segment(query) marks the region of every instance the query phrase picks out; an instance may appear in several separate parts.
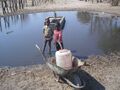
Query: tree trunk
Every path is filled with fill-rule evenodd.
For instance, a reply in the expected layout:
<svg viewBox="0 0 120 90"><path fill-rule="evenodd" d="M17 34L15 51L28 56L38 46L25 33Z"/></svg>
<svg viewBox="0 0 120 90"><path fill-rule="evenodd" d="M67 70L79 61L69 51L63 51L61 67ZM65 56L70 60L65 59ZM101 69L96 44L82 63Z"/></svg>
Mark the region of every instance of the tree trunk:
<svg viewBox="0 0 120 90"><path fill-rule="evenodd" d="M118 6L119 4L119 0L112 0L111 3L112 6Z"/></svg>

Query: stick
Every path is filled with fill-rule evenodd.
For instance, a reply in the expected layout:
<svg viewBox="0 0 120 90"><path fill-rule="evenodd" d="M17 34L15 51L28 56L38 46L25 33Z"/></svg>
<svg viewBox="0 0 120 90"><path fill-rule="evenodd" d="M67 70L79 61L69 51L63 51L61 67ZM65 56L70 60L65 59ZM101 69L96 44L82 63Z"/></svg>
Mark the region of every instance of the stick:
<svg viewBox="0 0 120 90"><path fill-rule="evenodd" d="M47 61L43 53L42 52L41 48L36 44L35 43L35 47L39 50L41 54L43 59L45 62L46 64Z"/></svg>

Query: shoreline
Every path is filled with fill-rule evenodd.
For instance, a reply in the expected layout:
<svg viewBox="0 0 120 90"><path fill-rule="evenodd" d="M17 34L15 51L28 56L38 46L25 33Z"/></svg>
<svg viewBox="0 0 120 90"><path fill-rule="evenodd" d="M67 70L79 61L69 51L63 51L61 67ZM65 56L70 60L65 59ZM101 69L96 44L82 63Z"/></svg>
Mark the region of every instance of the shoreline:
<svg viewBox="0 0 120 90"><path fill-rule="evenodd" d="M8 67L0 68L0 84L1 90L73 90L73 88L64 83L60 83L56 81L52 71L47 65L43 64L44 65L39 64L37 65L24 66L18 67L14 67L10 68ZM98 90L98 88L102 88L99 90L118 90L120 87L120 71L119 73L120 67L120 53L116 54L113 54L101 56L90 56L86 59L85 59L88 64L90 64L90 66L82 66L81 70L79 71L81 79L82 77L86 83L86 87L82 90Z"/></svg>
<svg viewBox="0 0 120 90"><path fill-rule="evenodd" d="M17 12L11 13L4 15L1 14L0 16L2 17L7 16L16 15L23 14L27 14L36 13L45 12L60 11L86 11L90 12L88 11L99 12L103 12L116 15L119 16L120 16L120 6L110 6L110 4L108 3L93 3L93 4L89 2L78 1L75 1L71 2L67 2L69 3L65 2L58 4L59 3L50 4L45 5L47 4L45 4L41 6L29 7L25 7L25 9L23 10L18 10Z"/></svg>

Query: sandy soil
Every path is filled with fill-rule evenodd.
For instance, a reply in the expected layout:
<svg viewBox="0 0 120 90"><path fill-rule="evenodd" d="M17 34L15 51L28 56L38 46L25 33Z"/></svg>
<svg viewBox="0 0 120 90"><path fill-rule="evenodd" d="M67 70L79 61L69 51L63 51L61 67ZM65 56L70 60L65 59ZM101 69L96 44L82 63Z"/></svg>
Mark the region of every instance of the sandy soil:
<svg viewBox="0 0 120 90"><path fill-rule="evenodd" d="M7 67L1 67L0 70L0 90L72 90L72 88L68 86L68 85L64 83L60 83L56 82L52 72L46 65L32 65L34 66L18 67L13 68ZM79 71L80 75L86 82L86 88L82 89L85 90L119 90L120 88L120 53L116 53L118 54L113 54L102 56L91 56L86 59L87 63L91 64L89 65L91 66L84 66L83 65L82 70ZM74 0L76 1L70 0L70 2L65 1L63 2L52 4L43 5L38 7L26 7L25 10L19 11L20 12L16 12L13 14L29 13L45 11L64 10L82 10L95 11L99 11L111 13L115 14L120 16L120 6L116 7L112 7L108 4L96 4L86 3L76 0Z"/></svg>
<svg viewBox="0 0 120 90"><path fill-rule="evenodd" d="M18 14L29 13L33 13L45 11L56 11L71 10L69 11L74 10L79 10L86 11L84 10L89 11L96 11L105 12L113 14L120 16L120 6L111 6L110 3L95 3L94 1L93 5L91 2L87 2L76 0L55 0L55 3L49 4L51 3L43 4L39 5L39 6L34 7L28 6L27 8L26 6L24 10L20 10L16 12L7 14L4 16L9 15ZM3 16L1 13L0 15Z"/></svg>
<svg viewBox="0 0 120 90"><path fill-rule="evenodd" d="M72 87L71 87L64 83L57 83L59 82L55 81L55 77L53 75L52 71L45 65L35 65L31 66L22 67L10 68L8 67L0 68L0 90L73 90ZM117 54L113 54L102 56L91 56L86 59L86 62L91 65L89 66L83 66L79 72L79 74L86 82L86 87L83 89L81 90L119 90L120 86L120 53Z"/></svg>

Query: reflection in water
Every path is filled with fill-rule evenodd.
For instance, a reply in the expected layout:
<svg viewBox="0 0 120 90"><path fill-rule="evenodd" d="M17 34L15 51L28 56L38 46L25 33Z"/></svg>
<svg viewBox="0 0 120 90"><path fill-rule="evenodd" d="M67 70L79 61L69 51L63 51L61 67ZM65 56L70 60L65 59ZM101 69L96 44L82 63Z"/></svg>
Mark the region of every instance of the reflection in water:
<svg viewBox="0 0 120 90"><path fill-rule="evenodd" d="M112 16L108 14L103 13L99 13L95 14L95 13L82 12L78 12L77 14L77 18L83 23L89 23L89 20L91 24L90 27L90 31L91 35L94 35L96 32L96 35L100 36L98 40L98 46L106 53L108 53L116 51L120 51L120 23L118 23L118 17L116 16Z"/></svg>
<svg viewBox="0 0 120 90"><path fill-rule="evenodd" d="M88 12L77 12L77 17L80 22L85 23L89 23L91 18L91 14Z"/></svg>
<svg viewBox="0 0 120 90"><path fill-rule="evenodd" d="M2 29L1 20L1 16L0 18L0 30L2 33Z"/></svg>
<svg viewBox="0 0 120 90"><path fill-rule="evenodd" d="M120 17L114 16L110 14L94 12L83 12L71 11L67 11L57 12L56 10L57 16L65 16L66 21L64 29L63 36L64 47L71 50L73 54L73 55L77 56L81 58L86 58L90 55L97 55L113 51L120 51L120 42L119 44L120 38ZM44 23L44 19L49 16L53 16L53 12L42 12L44 13L29 14L17 15L5 17L1 17L0 20L0 66L7 65L14 66L29 65L34 64L43 63L41 56L37 50L34 46L34 44L37 44L42 47L44 41L42 29ZM52 44L52 49L51 47L52 52L56 51L56 50L53 43Z"/></svg>
<svg viewBox="0 0 120 90"><path fill-rule="evenodd" d="M1 16L0 21L0 31L3 32L4 32L5 29L9 29L11 27L13 27L11 26L19 22L20 21L23 23L24 22L29 19L27 18L29 17L28 14L20 14L22 15L17 15L4 17L2 18ZM6 34L9 34L13 32L14 31L7 31ZM3 22L3 23L2 24L2 22Z"/></svg>
<svg viewBox="0 0 120 90"><path fill-rule="evenodd" d="M98 43L100 48L102 48L102 50L106 53L108 53L116 51L120 51L120 45L119 40L120 42L120 36L119 38L120 34L120 29L118 25L117 18L117 17L112 16L108 17L100 16L94 16L94 14L91 22L91 33L94 32L92 33L98 32L96 33L101 34L101 38L100 36Z"/></svg>
<svg viewBox="0 0 120 90"><path fill-rule="evenodd" d="M100 42L100 46L105 53L116 52L120 51L120 27L118 28L113 28L111 31L103 33L103 34L99 42Z"/></svg>
<svg viewBox="0 0 120 90"><path fill-rule="evenodd" d="M112 20L114 20L110 17L100 17L95 15L95 17L93 14L91 21L91 34L92 32L95 33L93 32L103 33L112 29L113 28L112 24Z"/></svg>
<svg viewBox="0 0 120 90"><path fill-rule="evenodd" d="M10 27L10 18L8 17L3 17L5 25L5 27L6 29Z"/></svg>

